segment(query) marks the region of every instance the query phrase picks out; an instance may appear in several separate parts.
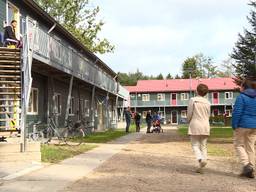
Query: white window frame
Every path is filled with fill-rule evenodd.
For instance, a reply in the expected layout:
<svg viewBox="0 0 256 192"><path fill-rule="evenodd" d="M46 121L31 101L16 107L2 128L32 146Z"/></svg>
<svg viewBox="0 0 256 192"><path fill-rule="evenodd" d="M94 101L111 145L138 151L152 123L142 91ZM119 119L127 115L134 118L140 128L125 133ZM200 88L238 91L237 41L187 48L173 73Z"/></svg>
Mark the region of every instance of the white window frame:
<svg viewBox="0 0 256 192"><path fill-rule="evenodd" d="M150 101L150 94L142 94L142 101L146 102L149 101ZM146 100L145 98L146 96Z"/></svg>
<svg viewBox="0 0 256 192"><path fill-rule="evenodd" d="M28 115L38 115L38 112L39 108L38 110L39 104L39 89L37 88L31 88L30 97L30 98L32 102L32 106L31 107L32 111L28 111ZM38 92L37 93L37 101L36 105L37 111L33 111L34 107L33 108L34 104L34 98L33 100L34 96L34 91Z"/></svg>
<svg viewBox="0 0 256 192"><path fill-rule="evenodd" d="M53 100L54 103L53 108L54 106L53 110L56 115L61 115L62 111L62 95L59 93L55 92L54 95L54 100L53 98L54 102ZM56 97L58 97L58 95L60 99L59 104L59 106L55 106L57 105L56 102ZM56 110L57 107L57 112Z"/></svg>
<svg viewBox="0 0 256 192"><path fill-rule="evenodd" d="M181 93L181 101L189 100L189 94L187 93Z"/></svg>
<svg viewBox="0 0 256 192"><path fill-rule="evenodd" d="M225 116L228 117L232 117L232 110L230 109L226 109L225 112L226 115L228 110L229 111L229 115Z"/></svg>
<svg viewBox="0 0 256 192"><path fill-rule="evenodd" d="M187 118L187 110L181 110L181 118ZM185 116L182 114L185 113Z"/></svg>
<svg viewBox="0 0 256 192"><path fill-rule="evenodd" d="M165 101L165 94L163 93L158 93L157 96L157 101Z"/></svg>
<svg viewBox="0 0 256 192"><path fill-rule="evenodd" d="M225 92L225 100L233 99L233 92ZM228 98L227 96L228 93Z"/></svg>
<svg viewBox="0 0 256 192"><path fill-rule="evenodd" d="M18 19L14 19L17 21L16 36L17 39L20 40L20 30L21 26L20 19L20 9L11 2L7 0L6 3L6 25L9 26L11 21L10 20L8 24L9 11L8 7L10 3L10 7L11 6L18 11Z"/></svg>
<svg viewBox="0 0 256 192"><path fill-rule="evenodd" d="M69 112L69 116L74 116L75 115L74 110L75 112L75 98L73 97L71 97L70 100Z"/></svg>

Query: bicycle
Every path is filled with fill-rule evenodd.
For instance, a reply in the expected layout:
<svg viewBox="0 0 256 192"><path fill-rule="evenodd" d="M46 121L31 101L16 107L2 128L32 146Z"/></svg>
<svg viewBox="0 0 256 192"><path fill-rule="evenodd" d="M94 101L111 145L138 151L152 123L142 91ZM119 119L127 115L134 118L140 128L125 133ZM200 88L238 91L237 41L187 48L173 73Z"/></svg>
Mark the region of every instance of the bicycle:
<svg viewBox="0 0 256 192"><path fill-rule="evenodd" d="M38 130L38 124L39 126L40 122L34 124L33 127L33 133L30 134L30 138L34 140L35 141L42 141L40 142L44 144L48 144L54 139L52 138L56 138L58 139L60 145L61 142L66 144L72 146L80 145L82 143L82 139L81 138L85 135L82 129L73 125L72 121L70 120L67 121L67 125L61 133L61 131L57 126L53 118L51 117L49 117L49 122L47 125L47 127L42 130Z"/></svg>
<svg viewBox="0 0 256 192"><path fill-rule="evenodd" d="M73 122L71 120L67 120L67 126L65 128L64 133L63 131L64 142L68 145L72 146L79 145L83 142L83 138L85 137L85 133L81 126L82 125L78 122L77 121L74 125Z"/></svg>

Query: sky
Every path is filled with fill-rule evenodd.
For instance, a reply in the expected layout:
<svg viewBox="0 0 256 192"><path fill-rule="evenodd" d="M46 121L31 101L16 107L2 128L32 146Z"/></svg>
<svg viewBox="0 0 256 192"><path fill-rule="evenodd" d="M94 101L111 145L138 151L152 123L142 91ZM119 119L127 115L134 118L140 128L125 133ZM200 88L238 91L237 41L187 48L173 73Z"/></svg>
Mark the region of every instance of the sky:
<svg viewBox="0 0 256 192"><path fill-rule="evenodd" d="M138 69L147 75L157 75L161 73L166 76L169 72L173 75L180 74L183 61L188 57L200 53L213 58L214 64L219 65L228 58L238 38L238 33L243 33L244 28L248 28L248 23L246 17L249 13L250 9L248 5L249 0L91 0L93 6L98 5L101 10L99 16L105 23L100 36L108 39L115 47L114 53L97 55L116 72L134 72Z"/></svg>

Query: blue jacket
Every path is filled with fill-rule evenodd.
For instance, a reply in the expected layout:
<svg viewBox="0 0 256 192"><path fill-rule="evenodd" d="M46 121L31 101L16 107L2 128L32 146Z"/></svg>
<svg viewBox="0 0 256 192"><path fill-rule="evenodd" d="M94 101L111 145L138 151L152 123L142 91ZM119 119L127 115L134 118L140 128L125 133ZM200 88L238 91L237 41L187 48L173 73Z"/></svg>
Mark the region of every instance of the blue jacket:
<svg viewBox="0 0 256 192"><path fill-rule="evenodd" d="M256 128L256 90L254 89L249 89L251 88L247 89L238 96L236 100L232 116L232 127L233 129L240 128Z"/></svg>

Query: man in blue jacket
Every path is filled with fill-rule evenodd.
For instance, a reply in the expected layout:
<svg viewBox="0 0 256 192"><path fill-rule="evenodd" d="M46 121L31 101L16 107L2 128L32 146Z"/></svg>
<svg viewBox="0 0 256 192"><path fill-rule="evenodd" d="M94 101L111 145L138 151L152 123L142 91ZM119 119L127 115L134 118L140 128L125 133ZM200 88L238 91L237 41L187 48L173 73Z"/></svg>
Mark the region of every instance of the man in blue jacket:
<svg viewBox="0 0 256 192"><path fill-rule="evenodd" d="M234 108L232 116L232 127L234 130L234 143L235 149L240 161L243 165L243 170L241 175L250 178L254 178L255 162L255 150L254 146L256 142L256 81L247 80L244 87L244 91L237 97Z"/></svg>

